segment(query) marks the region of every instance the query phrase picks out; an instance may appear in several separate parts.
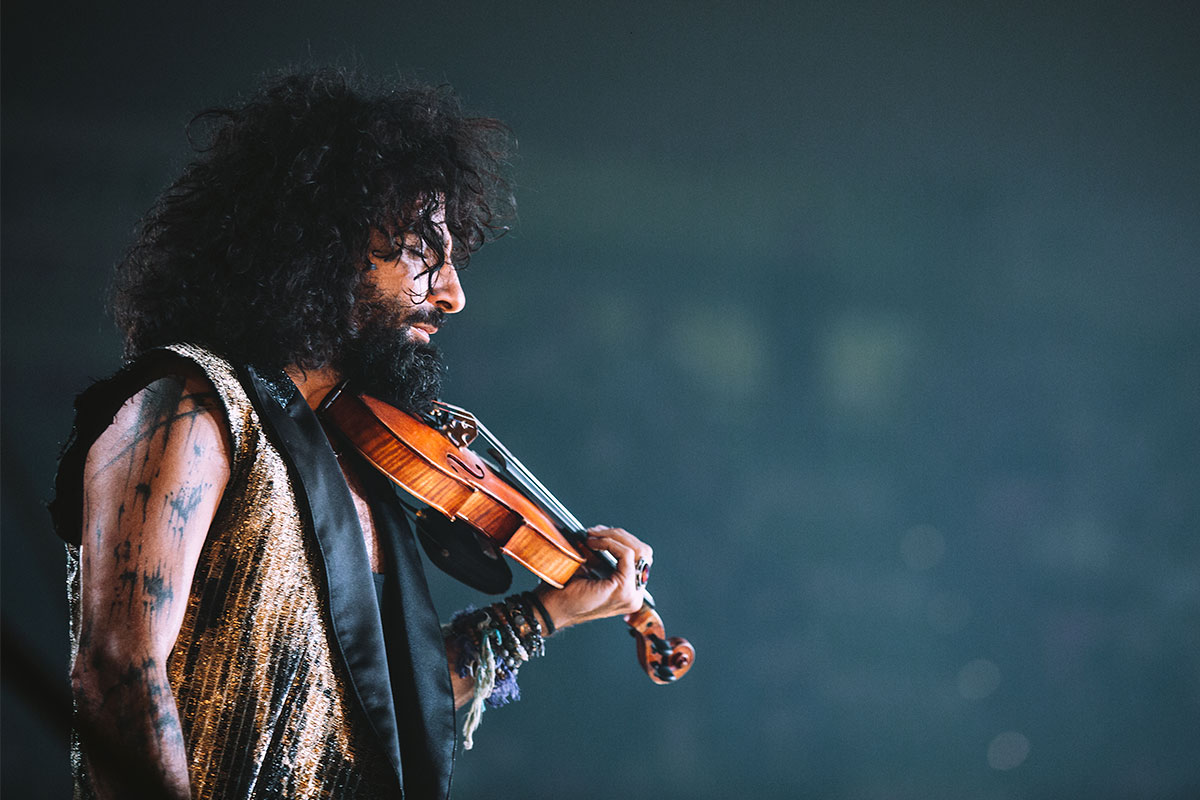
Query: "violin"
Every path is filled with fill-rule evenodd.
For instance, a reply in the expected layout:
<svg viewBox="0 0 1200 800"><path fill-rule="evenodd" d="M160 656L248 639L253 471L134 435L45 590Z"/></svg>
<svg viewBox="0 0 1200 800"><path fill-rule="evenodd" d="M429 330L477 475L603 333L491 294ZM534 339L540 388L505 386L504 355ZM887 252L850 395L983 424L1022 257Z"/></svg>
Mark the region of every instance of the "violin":
<svg viewBox="0 0 1200 800"><path fill-rule="evenodd" d="M611 554L586 547L587 530L470 412L438 401L431 413L419 419L373 397L346 392L344 384L335 388L319 407L318 415L339 430L369 463L426 506L417 516L432 512L455 522L460 520L549 585L561 589L577 572L596 579L611 576L618 562ZM657 684L671 683L684 675L694 662L695 649L681 637L668 637L648 591L642 607L625 619L636 642L636 656L644 672ZM489 445L488 458L469 448L478 437Z"/></svg>

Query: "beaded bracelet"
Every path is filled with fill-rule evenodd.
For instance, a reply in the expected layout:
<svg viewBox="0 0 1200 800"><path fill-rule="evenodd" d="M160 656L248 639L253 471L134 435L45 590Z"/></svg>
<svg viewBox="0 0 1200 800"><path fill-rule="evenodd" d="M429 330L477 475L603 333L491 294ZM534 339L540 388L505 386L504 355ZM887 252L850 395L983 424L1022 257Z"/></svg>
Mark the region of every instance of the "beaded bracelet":
<svg viewBox="0 0 1200 800"><path fill-rule="evenodd" d="M464 749L469 750L473 745L473 733L479 726L485 706L499 706L521 698L516 679L520 665L531 658L544 654L544 637L533 607L542 608L533 592L509 596L502 601L481 609L469 607L455 615L448 624L443 626L443 635L457 650L455 670L459 677L472 679L474 683L473 697L464 722ZM553 631L548 615L541 611Z"/></svg>

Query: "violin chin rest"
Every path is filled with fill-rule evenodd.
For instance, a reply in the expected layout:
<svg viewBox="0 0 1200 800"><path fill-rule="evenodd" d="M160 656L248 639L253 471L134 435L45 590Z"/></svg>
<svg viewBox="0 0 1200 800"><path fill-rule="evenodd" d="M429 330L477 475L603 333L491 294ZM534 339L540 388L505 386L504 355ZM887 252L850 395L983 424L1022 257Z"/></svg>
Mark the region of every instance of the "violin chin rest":
<svg viewBox="0 0 1200 800"><path fill-rule="evenodd" d="M487 594L504 594L511 586L513 577L511 569L499 551L466 522L454 521L430 509L425 509L416 513L414 521L417 536L431 562L447 574L470 587Z"/></svg>

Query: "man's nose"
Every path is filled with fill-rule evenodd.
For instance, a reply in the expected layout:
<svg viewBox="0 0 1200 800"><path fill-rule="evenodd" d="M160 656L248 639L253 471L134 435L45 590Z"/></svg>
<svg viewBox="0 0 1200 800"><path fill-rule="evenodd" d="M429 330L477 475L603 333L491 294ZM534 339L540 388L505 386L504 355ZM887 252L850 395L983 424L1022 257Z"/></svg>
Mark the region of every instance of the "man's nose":
<svg viewBox="0 0 1200 800"><path fill-rule="evenodd" d="M439 309L446 313L456 313L462 310L465 305L465 294L454 265L447 258L446 262L435 272L430 275L430 289L428 297Z"/></svg>

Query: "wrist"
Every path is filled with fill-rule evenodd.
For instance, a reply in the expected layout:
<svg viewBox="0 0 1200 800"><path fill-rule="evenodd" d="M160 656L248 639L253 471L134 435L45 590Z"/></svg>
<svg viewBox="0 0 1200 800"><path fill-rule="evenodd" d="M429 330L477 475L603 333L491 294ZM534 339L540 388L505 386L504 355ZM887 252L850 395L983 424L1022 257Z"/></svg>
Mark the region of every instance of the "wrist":
<svg viewBox="0 0 1200 800"><path fill-rule="evenodd" d="M554 589L543 584L530 594L538 601L535 610L546 636L575 624L569 619L567 609L563 604L561 591Z"/></svg>

